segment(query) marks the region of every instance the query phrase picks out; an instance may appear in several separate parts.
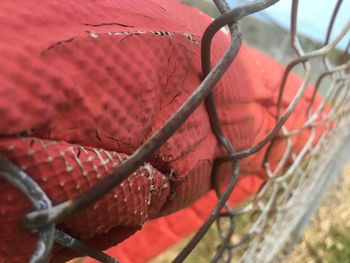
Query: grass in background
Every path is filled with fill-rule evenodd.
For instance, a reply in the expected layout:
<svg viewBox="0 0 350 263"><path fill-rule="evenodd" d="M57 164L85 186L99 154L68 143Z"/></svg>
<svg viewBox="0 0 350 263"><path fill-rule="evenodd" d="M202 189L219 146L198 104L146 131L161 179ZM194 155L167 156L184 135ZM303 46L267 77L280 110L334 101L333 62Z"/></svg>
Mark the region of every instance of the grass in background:
<svg viewBox="0 0 350 263"><path fill-rule="evenodd" d="M295 251L289 256L287 263L300 263L304 262L311 263L321 263L325 262L334 263L350 263L350 164L345 168L343 179L338 183L336 187L325 200L316 215L311 224L305 232L303 240L300 245L296 247Z"/></svg>

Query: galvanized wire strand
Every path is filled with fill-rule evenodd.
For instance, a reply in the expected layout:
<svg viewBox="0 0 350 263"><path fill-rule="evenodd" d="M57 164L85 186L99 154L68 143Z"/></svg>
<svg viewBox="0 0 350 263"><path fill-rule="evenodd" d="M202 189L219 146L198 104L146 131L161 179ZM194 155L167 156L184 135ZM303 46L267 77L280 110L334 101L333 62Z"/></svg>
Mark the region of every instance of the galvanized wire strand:
<svg viewBox="0 0 350 263"><path fill-rule="evenodd" d="M311 73L307 73L300 88L298 90L295 96L288 106L284 114L280 116L279 120L271 131L258 143L254 146L248 149L240 151L235 154L231 156L222 157L217 161L222 162L228 162L234 159L241 159L253 154L260 150L276 136L291 114L293 113L305 90ZM294 67L300 63L322 55L328 52L339 43L339 42L345 35L349 31L350 27L350 21L349 21L335 39L331 43L320 49L309 53L294 60L288 65L284 74L280 90L279 101L283 100L282 99L283 95L283 88L290 73ZM281 101L277 104L281 105ZM282 106L277 107L279 108Z"/></svg>
<svg viewBox="0 0 350 263"><path fill-rule="evenodd" d="M203 77L207 76L211 69L211 54L211 42L213 38L216 33L220 29L226 25L230 25L238 22L242 18L247 15L251 14L264 9L279 1L278 0L260 1L255 1L245 5L236 7L235 9L229 11L226 1L222 1L217 0L215 3L222 14L222 15L211 23L206 30L203 35L201 50L202 71ZM224 134L222 130L221 126L216 109L215 104L214 98L211 93L206 100L206 104L210 119L213 130L219 141L225 148L230 155L236 153L231 144ZM230 26L230 31L232 32L235 30L234 25Z"/></svg>
<svg viewBox="0 0 350 263"><path fill-rule="evenodd" d="M226 202L225 208L228 212L226 213L220 212L216 219L216 223L220 238L222 239L222 243L218 248L215 254L211 260L212 262L216 262L223 257L226 250L228 255L228 256L225 262L230 262L232 258L232 245L231 236L233 235L235 228L235 219L232 213L231 209ZM205 100L206 107L209 117L212 129L218 140L220 144L224 146L228 154L234 154L235 152L234 148L224 133L221 126L216 108L213 92L212 91ZM212 172L212 185L216 193L218 198L221 198L222 194L218 185L218 180L217 176L218 166L217 168L214 161L214 166ZM225 0L215 0L213 1L222 15L230 10L229 6ZM222 235L223 231L220 227L221 217L226 217L230 219L230 229L228 233L224 236ZM211 70L210 55L209 56L209 61L202 57L202 74L204 78ZM232 40L235 36L235 31L240 33L239 24L237 23L228 25L232 36ZM237 167L239 170L238 163L233 162L232 165ZM232 176L237 177L239 176L238 172L237 174L233 173ZM204 51L202 55L207 55ZM235 177L234 180L238 180ZM205 60L207 64L204 63Z"/></svg>
<svg viewBox="0 0 350 263"><path fill-rule="evenodd" d="M213 1L215 4L217 8L220 12L222 14L226 13L226 12L230 11L231 8L230 7L226 0L213 0Z"/></svg>
<svg viewBox="0 0 350 263"><path fill-rule="evenodd" d="M217 205L215 207L212 211L209 216L196 233L187 244L176 257L172 262L174 263L183 262L186 258L191 252L194 248L201 240L207 232L215 220L226 203L236 183L236 180L239 174L239 169L235 162L233 173L227 187L218 201Z"/></svg>
<svg viewBox="0 0 350 263"><path fill-rule="evenodd" d="M0 154L0 178L4 179L10 183L20 191L27 197L37 210L46 209L51 208L51 202L45 193L37 183L29 176L6 158ZM39 229L33 231L38 233L38 238L36 248L29 262L30 263L43 263L47 262L49 256L54 242L55 226L51 224Z"/></svg>
<svg viewBox="0 0 350 263"><path fill-rule="evenodd" d="M225 192L221 195L219 200L213 211L193 237L182 250L172 262L182 262L190 254L193 249L203 237L216 219L219 214L221 210L225 205L236 183L239 173L239 167L237 162L234 162L234 166L233 173L230 180ZM238 48L240 45L240 41L241 41L240 37L239 28L235 28L232 33L232 38L231 43L226 53L233 52L238 52Z"/></svg>
<svg viewBox="0 0 350 263"><path fill-rule="evenodd" d="M336 19L338 12L343 1L344 0L338 0L334 8L334 10L331 17L328 27L324 43L325 45L329 43L330 37L333 29L334 23Z"/></svg>
<svg viewBox="0 0 350 263"><path fill-rule="evenodd" d="M232 258L232 254L233 246L231 238L234 233L235 229L235 217L231 207L226 203L225 208L228 212L221 212L216 219L216 224L218 231L220 237L222 242L217 249L216 253L212 256L211 262L216 262L221 259L225 262L230 262ZM216 108L213 92L211 92L204 102L206 106L213 131L216 136L218 140L225 148L228 154L234 154L235 151L232 145L226 136L225 136L221 126ZM214 162L214 166L212 171L212 185L219 199L222 195L218 182L217 174L218 166L216 166L216 162ZM213 1L222 15L230 10L229 6L226 1L222 0L215 0ZM202 61L202 73L204 77L209 73L211 66L209 61L207 59L207 64L204 63L206 57L203 57L201 61ZM230 226L228 232L224 234L224 230L221 227L222 218L228 218ZM231 33L233 33L235 30L240 31L238 21L237 23L228 25ZM227 256L224 260L223 258L225 251ZM233 167L238 164L233 162ZM206 54L203 51L201 55ZM239 176L234 174L232 176ZM210 61L210 54L209 59Z"/></svg>
<svg viewBox="0 0 350 263"><path fill-rule="evenodd" d="M66 247L78 252L79 253L83 256L88 256L103 263L119 263L119 261L104 253L93 249L89 247L79 240L60 230L56 230L55 235L55 242L61 245L62 246Z"/></svg>

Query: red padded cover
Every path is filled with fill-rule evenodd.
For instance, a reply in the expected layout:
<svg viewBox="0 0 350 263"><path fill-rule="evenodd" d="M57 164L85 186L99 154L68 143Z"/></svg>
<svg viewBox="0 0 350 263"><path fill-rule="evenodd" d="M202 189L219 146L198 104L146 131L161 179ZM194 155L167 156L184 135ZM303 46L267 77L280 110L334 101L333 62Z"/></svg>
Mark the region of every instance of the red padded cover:
<svg viewBox="0 0 350 263"><path fill-rule="evenodd" d="M122 243L107 250L106 253L114 257L124 263L141 263L146 262L152 259L168 248L183 240L200 227L216 204L217 200L215 193L212 190L189 207L181 210L173 214L150 221L146 223L142 230L138 232ZM229 201L230 205L234 205L238 203L248 196L258 191L262 184L263 179L257 176L250 175L240 177ZM96 263L97 261L87 257L83 262L86 263Z"/></svg>
<svg viewBox="0 0 350 263"><path fill-rule="evenodd" d="M73 198L90 188L105 177L154 133L178 108L200 83L200 37L211 19L196 10L182 5L175 0L113 0L97 1L75 0L68 1L6 0L0 2L0 58L0 151L29 174L43 188L54 204ZM209 191L212 160L226 153L218 146L203 103L193 114L143 167L89 208L62 222L59 227L96 248L105 248L116 244L140 229L147 219L166 215L188 206ZM268 57L243 45L233 64L215 89L215 97L223 129L237 150L248 148L258 142L274 125L277 93L284 68ZM0 262L27 262L35 246L36 236L22 229L19 223L20 216L33 209L28 200L13 187L0 179ZM241 161L242 174L265 177L262 167L263 150L257 154ZM295 114L287 124L290 129L298 127L306 120L305 107L311 98L312 88L309 87ZM213 43L213 64L219 59L229 42L229 36L220 31ZM289 76L282 107L288 106L301 82L296 76ZM294 149L299 150L307 139L309 131L305 129L294 141ZM275 144L271 161L278 162L285 145L282 141ZM73 256L69 251L56 247L54 253L58 262ZM230 175L227 165L221 172L223 179ZM237 199L242 200L248 195L238 189Z"/></svg>

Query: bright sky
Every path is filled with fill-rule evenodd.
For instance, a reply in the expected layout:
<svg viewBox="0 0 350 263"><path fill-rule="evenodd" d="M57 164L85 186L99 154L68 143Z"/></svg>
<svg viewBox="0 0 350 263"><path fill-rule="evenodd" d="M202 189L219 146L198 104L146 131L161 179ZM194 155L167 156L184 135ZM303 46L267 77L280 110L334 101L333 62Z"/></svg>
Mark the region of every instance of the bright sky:
<svg viewBox="0 0 350 263"><path fill-rule="evenodd" d="M337 0L299 0L298 23L298 32L303 35L319 41L323 42L325 37L328 24L333 10ZM262 19L268 19L272 20L284 28L289 28L290 20L291 0L280 0L277 4L264 11L262 16L258 16ZM348 21L350 21L350 0L343 0L335 25L332 36L335 37L337 33L339 33ZM345 48L350 38L350 31L339 45L341 48ZM229 0L233 6L238 2L244 2L248 0Z"/></svg>

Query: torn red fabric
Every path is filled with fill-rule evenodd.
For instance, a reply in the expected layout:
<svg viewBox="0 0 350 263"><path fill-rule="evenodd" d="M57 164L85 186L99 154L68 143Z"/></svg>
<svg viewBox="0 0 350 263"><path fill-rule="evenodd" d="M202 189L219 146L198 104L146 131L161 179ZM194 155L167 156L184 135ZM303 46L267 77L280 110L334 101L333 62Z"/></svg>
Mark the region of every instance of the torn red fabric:
<svg viewBox="0 0 350 263"><path fill-rule="evenodd" d="M173 214L150 221L139 231L122 243L107 250L106 253L112 256L121 262L126 263L140 263L147 262L174 245L182 241L197 230L203 223L216 204L217 200L215 193L211 191L189 207L181 210ZM232 206L244 200L246 197L256 193L263 183L263 179L254 175L246 175L239 178L237 185L230 198L229 202ZM87 257L82 263L96 263L97 261Z"/></svg>
<svg viewBox="0 0 350 263"><path fill-rule="evenodd" d="M201 36L211 19L198 11L172 0L134 0L92 1L74 0L63 3L59 1L19 0L0 2L0 20L1 26L0 61L0 152L29 174L42 187L54 204L75 198L99 182L158 130L198 86L201 80L200 49ZM120 185L89 208L60 223L58 227L95 248L104 249L120 242L141 228L147 220L170 214L188 206L207 193L211 187L211 168L215 158L225 155L212 132L206 110L203 103L149 161ZM243 45L233 64L216 87L214 93L223 130L237 150L247 149L261 140L275 125L278 90L284 68L266 55ZM0 179L0 262L27 262L36 245L36 236L23 229L19 222L22 215L34 209L29 201L12 186ZM242 176L266 177L262 164L265 148L258 153L240 161ZM313 88L308 86L296 112L287 123L289 130L298 127L306 120L305 108L312 96ZM220 30L213 42L212 60L215 64L229 45L229 36ZM283 111L289 105L301 83L300 79L291 74L286 83L282 106ZM55 247L52 261L61 262L77 255L66 249ZM281 139L274 144L270 161L277 164L286 145ZM307 139L309 130L305 131L292 142L294 150L300 150ZM247 197L247 184L237 185L235 198L239 201ZM222 182L230 176L229 165L220 172ZM322 99L316 95L315 105L319 105Z"/></svg>

